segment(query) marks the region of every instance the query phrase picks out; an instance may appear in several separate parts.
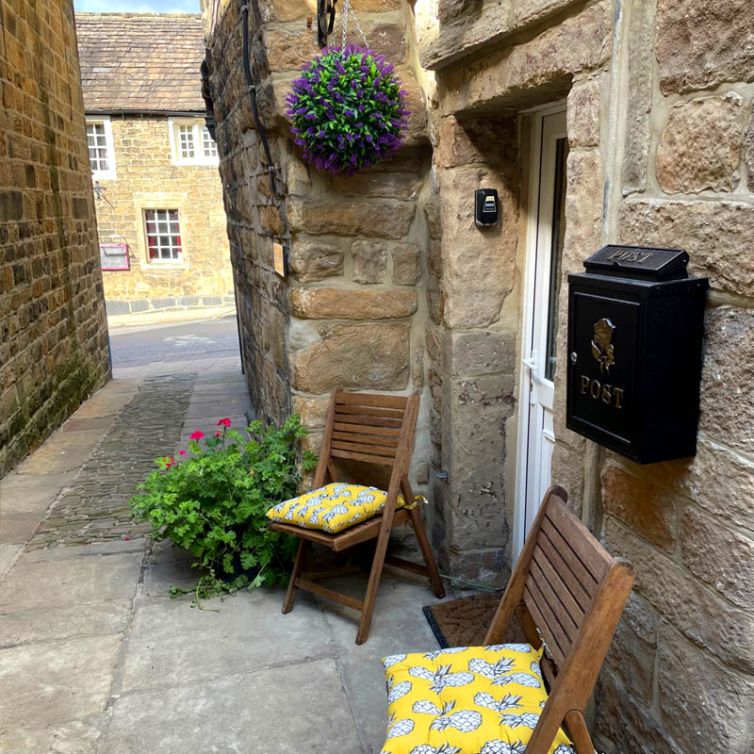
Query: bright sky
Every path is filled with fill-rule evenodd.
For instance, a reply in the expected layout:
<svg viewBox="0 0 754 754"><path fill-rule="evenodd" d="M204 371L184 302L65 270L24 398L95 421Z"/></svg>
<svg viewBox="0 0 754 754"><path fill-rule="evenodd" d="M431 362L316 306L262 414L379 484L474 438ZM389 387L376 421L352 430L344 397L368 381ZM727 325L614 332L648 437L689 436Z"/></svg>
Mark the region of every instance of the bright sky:
<svg viewBox="0 0 754 754"><path fill-rule="evenodd" d="M85 12L160 12L165 13L174 12L200 13L199 0L74 0L75 10Z"/></svg>

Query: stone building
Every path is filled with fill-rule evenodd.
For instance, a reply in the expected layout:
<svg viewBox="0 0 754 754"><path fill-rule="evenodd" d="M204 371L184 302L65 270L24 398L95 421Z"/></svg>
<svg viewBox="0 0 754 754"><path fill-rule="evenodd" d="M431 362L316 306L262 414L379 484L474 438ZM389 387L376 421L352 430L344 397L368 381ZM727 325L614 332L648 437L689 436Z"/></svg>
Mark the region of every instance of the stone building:
<svg viewBox="0 0 754 754"><path fill-rule="evenodd" d="M44 5L28 0L11 0L0 5L0 238L0 477L66 419L92 391L108 379L110 369L102 277L99 269L94 204L88 160L73 11L71 0L54 0Z"/></svg>
<svg viewBox="0 0 754 754"><path fill-rule="evenodd" d="M259 413L275 418L294 410L314 429L322 424L328 391L336 387L422 394L422 411L413 471L415 483L427 491L434 542L447 570L468 577L504 582L544 488L552 481L567 488L573 506L613 553L631 559L638 579L597 694L594 728L599 746L610 754L751 751L754 687L754 434L754 119L754 6L743 0L726 0L712 5L695 0L517 0L503 3L467 0L351 0L369 44L397 65L412 113L404 147L395 159L349 178L322 175L304 163L289 134L284 99L297 70L317 52L313 2L278 0L251 4L251 58L262 121L270 141L277 184L273 192L242 73L242 1L204 0L207 56L250 388ZM607 243L681 247L689 251L691 273L709 277L698 447L694 458L641 466L586 440L565 426L565 350L568 273L582 271L582 260ZM491 229L474 226L474 190L483 187L499 191L501 220ZM275 242L288 249L289 276L277 276L272 262Z"/></svg>
<svg viewBox="0 0 754 754"><path fill-rule="evenodd" d="M234 303L233 288L216 145L205 125L200 68L205 52L199 15L83 13L76 16L90 160L94 182L102 267L108 311L118 313Z"/></svg>

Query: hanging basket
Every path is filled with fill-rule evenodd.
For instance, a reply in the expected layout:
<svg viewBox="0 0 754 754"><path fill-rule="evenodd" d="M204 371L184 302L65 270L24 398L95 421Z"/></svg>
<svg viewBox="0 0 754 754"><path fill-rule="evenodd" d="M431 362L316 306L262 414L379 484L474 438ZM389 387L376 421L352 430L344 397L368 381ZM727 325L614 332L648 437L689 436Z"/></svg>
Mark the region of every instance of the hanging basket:
<svg viewBox="0 0 754 754"><path fill-rule="evenodd" d="M350 174L374 164L394 153L402 142L402 131L406 129L408 112L404 105L404 92L391 64L386 62L383 56L367 48L348 45L342 49L329 49L316 57L304 68L300 77L293 82L292 90L287 97L288 111L296 144L303 148L304 158L318 169L334 173Z"/></svg>

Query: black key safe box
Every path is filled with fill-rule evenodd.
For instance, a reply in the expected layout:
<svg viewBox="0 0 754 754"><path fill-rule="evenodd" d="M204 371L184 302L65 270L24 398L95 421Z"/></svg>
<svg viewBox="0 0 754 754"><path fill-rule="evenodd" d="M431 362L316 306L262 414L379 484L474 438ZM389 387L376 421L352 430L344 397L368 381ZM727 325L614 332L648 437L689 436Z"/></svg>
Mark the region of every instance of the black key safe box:
<svg viewBox="0 0 754 754"><path fill-rule="evenodd" d="M688 254L684 250L625 246L605 246L585 261L585 273L569 275L567 410L568 428L643 465L695 455L699 408L704 310L708 279L687 275Z"/></svg>

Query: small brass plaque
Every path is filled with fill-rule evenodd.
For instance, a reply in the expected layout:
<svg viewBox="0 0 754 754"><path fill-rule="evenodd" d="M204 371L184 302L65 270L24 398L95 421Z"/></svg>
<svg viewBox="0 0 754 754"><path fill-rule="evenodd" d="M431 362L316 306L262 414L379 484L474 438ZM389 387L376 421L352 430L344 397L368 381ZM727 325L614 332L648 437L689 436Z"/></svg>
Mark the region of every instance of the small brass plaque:
<svg viewBox="0 0 754 754"><path fill-rule="evenodd" d="M273 263L275 272L281 277L283 278L287 277L287 270L285 249L282 244L275 242L273 245Z"/></svg>

